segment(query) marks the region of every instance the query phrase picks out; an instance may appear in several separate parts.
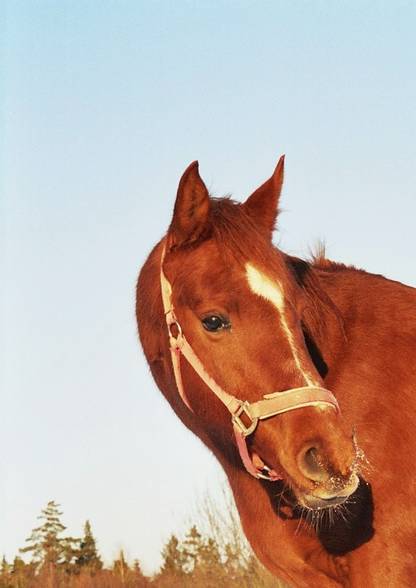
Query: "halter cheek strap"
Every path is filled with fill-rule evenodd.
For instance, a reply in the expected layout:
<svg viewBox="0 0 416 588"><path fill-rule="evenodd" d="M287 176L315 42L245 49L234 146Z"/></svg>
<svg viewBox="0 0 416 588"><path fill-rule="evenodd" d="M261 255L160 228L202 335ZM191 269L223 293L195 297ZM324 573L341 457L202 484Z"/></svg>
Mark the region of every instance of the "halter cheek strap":
<svg viewBox="0 0 416 588"><path fill-rule="evenodd" d="M187 397L184 387L180 367L181 356L182 354L194 370L215 395L226 407L230 413L237 446L242 461L247 471L255 477L274 481L283 478L278 472L269 468L258 455L250 455L247 445L246 438L254 432L260 420L264 420L282 413L310 406L329 406L339 411L337 400L331 392L323 388L312 386L302 387L264 395L262 399L253 403L241 400L223 390L207 371L187 340L175 314L172 298L172 288L163 271L163 262L166 251L162 253L160 278L162 298L169 339L174 375L178 391L183 401L190 410L194 412Z"/></svg>

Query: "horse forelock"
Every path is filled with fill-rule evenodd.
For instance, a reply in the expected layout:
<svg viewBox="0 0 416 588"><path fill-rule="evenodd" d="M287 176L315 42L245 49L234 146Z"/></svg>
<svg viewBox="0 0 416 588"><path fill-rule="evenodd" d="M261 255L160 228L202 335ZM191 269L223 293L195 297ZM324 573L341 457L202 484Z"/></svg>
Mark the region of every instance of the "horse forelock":
<svg viewBox="0 0 416 588"><path fill-rule="evenodd" d="M264 232L264 230L246 210L243 205L234 201L231 197L211 198L212 207L211 211L212 237L218 246L227 254L232 257L243 266L248 261L253 258L267 265L272 263L276 263L276 250L271 246L269 234Z"/></svg>

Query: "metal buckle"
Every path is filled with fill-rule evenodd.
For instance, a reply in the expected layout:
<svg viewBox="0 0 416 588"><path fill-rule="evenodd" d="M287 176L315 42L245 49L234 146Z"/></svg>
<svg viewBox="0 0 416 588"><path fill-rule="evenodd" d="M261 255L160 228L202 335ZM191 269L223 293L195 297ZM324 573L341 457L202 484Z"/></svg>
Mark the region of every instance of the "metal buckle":
<svg viewBox="0 0 416 588"><path fill-rule="evenodd" d="M250 404L246 401L240 403L240 407L232 414L232 422L235 427L239 430L241 434L245 437L253 433L257 426L259 418L253 418L250 412ZM251 422L249 426L245 425L241 418L241 416L243 413L249 418Z"/></svg>

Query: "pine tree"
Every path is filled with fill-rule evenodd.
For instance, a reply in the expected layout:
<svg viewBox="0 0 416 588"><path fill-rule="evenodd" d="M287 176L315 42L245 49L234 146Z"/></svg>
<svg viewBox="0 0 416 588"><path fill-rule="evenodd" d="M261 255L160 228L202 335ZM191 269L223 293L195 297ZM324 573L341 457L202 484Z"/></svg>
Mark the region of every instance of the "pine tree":
<svg viewBox="0 0 416 588"><path fill-rule="evenodd" d="M8 575L11 569L11 566L7 561L6 557L3 554L3 556L0 568L0 573L3 577L3 575Z"/></svg>
<svg viewBox="0 0 416 588"><path fill-rule="evenodd" d="M220 553L219 548L216 542L212 537L208 537L208 538L204 540L200 547L199 551L198 564L209 570L216 570L217 572L221 565L221 557Z"/></svg>
<svg viewBox="0 0 416 588"><path fill-rule="evenodd" d="M224 566L227 572L227 576L232 580L237 579L245 569L241 562L240 555L236 550L236 546L229 543L227 543L225 547L225 559Z"/></svg>
<svg viewBox="0 0 416 588"><path fill-rule="evenodd" d="M3 556L0 568L0 588L8 588L11 586L10 581L10 575L12 570L12 566L8 563L6 558L3 554Z"/></svg>
<svg viewBox="0 0 416 588"><path fill-rule="evenodd" d="M27 567L23 559L18 556L17 555L14 559L11 572L12 580L12 586L17 586L17 588L20 588L28 584L26 582L28 573Z"/></svg>
<svg viewBox="0 0 416 588"><path fill-rule="evenodd" d="M81 541L76 560L76 565L77 569L83 568L91 573L95 573L103 567L102 561L97 551L96 541L92 533L90 521L88 519L84 526L84 535Z"/></svg>
<svg viewBox="0 0 416 588"><path fill-rule="evenodd" d="M71 537L63 537L62 540L62 560L60 564L61 568L68 574L77 573L78 569L76 565L76 559L78 556L80 549L80 539Z"/></svg>
<svg viewBox="0 0 416 588"><path fill-rule="evenodd" d="M43 522L40 526L32 530L31 535L25 541L30 544L19 550L22 553L32 553L32 562L37 568L44 567L48 569L51 575L58 566L64 567L65 571L69 571L75 555L76 545L79 540L69 537L62 537L60 536L66 528L60 521L60 517L62 513L59 509L59 505L53 501L49 501L45 509L41 510L41 514L38 518Z"/></svg>
<svg viewBox="0 0 416 588"><path fill-rule="evenodd" d="M114 561L113 566L113 570L116 575L119 576L122 584L123 585L126 583L127 575L129 571L129 567L127 562L125 558L124 552L121 548L118 559Z"/></svg>
<svg viewBox="0 0 416 588"><path fill-rule="evenodd" d="M148 586L149 585L149 581L147 577L143 574L139 561L136 559L133 563L132 576L134 583L134 587L137 588L144 588Z"/></svg>
<svg viewBox="0 0 416 588"><path fill-rule="evenodd" d="M37 518L43 521L42 525L32 530L31 535L26 540L29 545L19 550L22 554L32 552L32 561L37 564L47 564L51 563L56 565L62 561L63 548L62 539L58 537L66 528L60 521L60 517L63 513L59 511L59 505L53 501L49 501L45 509L41 510L41 515Z"/></svg>
<svg viewBox="0 0 416 588"><path fill-rule="evenodd" d="M161 569L161 575L170 575L179 577L185 575L185 570L186 558L179 546L179 541L176 536L172 534L169 540L162 551L163 561Z"/></svg>
<svg viewBox="0 0 416 588"><path fill-rule="evenodd" d="M202 535L194 524L189 530L185 537L184 543L184 547L183 551L185 556L187 560L187 565L188 571L192 571L198 566L201 549L203 545Z"/></svg>

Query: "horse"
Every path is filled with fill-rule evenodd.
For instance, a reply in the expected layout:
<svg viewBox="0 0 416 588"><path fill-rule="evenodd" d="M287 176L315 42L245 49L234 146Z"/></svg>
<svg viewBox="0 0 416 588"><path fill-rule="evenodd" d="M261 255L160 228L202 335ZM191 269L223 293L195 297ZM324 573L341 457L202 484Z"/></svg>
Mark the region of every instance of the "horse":
<svg viewBox="0 0 416 588"><path fill-rule="evenodd" d="M414 586L416 582L416 504L413 466L416 461L416 437L414 431L416 368L416 289L319 256L307 261L284 253L272 244L284 174L284 159L282 155L271 177L243 202L211 196L199 174L198 162L193 162L180 178L171 224L142 267L137 284L137 319L140 340L154 379L178 417L213 452L227 475L245 534L257 557L275 576L297 588Z"/></svg>

